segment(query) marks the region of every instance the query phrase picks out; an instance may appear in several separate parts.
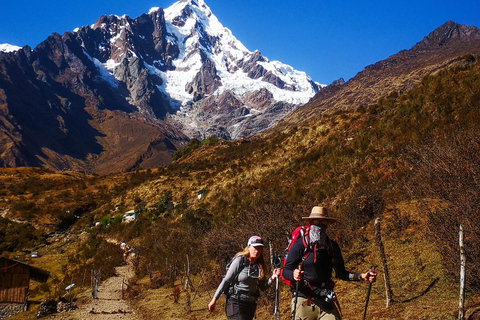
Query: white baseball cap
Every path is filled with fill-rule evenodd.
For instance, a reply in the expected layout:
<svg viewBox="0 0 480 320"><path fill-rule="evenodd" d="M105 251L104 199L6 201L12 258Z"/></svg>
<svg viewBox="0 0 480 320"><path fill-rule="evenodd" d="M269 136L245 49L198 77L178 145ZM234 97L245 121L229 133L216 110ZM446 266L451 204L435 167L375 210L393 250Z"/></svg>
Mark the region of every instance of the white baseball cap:
<svg viewBox="0 0 480 320"><path fill-rule="evenodd" d="M248 243L247 245L250 246L255 246L253 247L262 246L263 248L264 244L264 243L261 237L257 236L253 236L249 238Z"/></svg>

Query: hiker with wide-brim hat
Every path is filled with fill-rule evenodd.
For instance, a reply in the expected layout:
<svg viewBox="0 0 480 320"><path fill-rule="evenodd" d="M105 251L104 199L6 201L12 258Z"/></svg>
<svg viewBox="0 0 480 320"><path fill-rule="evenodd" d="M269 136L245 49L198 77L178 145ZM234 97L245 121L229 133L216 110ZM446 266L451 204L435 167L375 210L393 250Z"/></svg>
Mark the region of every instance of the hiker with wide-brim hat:
<svg viewBox="0 0 480 320"><path fill-rule="evenodd" d="M333 269L336 278L347 281L375 281L376 275L373 270L366 273L354 273L346 270L339 245L328 237L326 231L329 225L336 222L335 218L329 216L326 207L315 206L308 217L301 217L310 224L305 228L306 234L299 237L291 244L281 276L290 283L297 285L291 289L293 295L292 302L293 319L311 320L326 319L341 319L341 315L334 291L334 284L332 279Z"/></svg>
<svg viewBox="0 0 480 320"><path fill-rule="evenodd" d="M228 320L250 320L254 318L260 290L264 291L269 286L270 286L279 274L279 270L275 269L271 277L267 280L265 274L266 270L266 266L263 254L264 243L262 238L258 236L253 236L249 238L246 246L243 251L238 252L228 268L227 273L218 287L212 299L208 305L208 310L213 312L216 302L223 292L226 294L226 298L225 311Z"/></svg>

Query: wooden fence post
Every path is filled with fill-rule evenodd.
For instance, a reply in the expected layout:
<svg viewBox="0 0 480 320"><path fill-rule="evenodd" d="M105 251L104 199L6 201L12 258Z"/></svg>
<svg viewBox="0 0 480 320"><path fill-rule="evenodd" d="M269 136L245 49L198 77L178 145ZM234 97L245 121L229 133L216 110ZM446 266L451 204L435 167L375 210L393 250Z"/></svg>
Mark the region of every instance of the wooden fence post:
<svg viewBox="0 0 480 320"><path fill-rule="evenodd" d="M389 306L392 300L392 292L391 288L389 274L386 259L383 243L381 239L380 226L380 222L379 218L375 218L375 235L376 243L378 247L382 265L385 284L386 294L386 307L390 307Z"/></svg>
<svg viewBox="0 0 480 320"><path fill-rule="evenodd" d="M189 280L190 266L189 257L187 253L186 255L186 259L187 263L186 267L184 264L185 271L185 275L186 279L185 284L185 290L188 290L190 286Z"/></svg>
<svg viewBox="0 0 480 320"><path fill-rule="evenodd" d="M465 275L466 257L464 245L464 239L463 228L461 224L460 226L459 235L460 257L460 288L459 303L459 307L458 320L463 320L465 315L464 305L465 293Z"/></svg>
<svg viewBox="0 0 480 320"><path fill-rule="evenodd" d="M98 272L92 269L91 272L91 277L92 293L92 297L93 299L97 299L98 297L98 284L100 277L100 271L98 271Z"/></svg>
<svg viewBox="0 0 480 320"><path fill-rule="evenodd" d="M121 287L122 297L122 301L124 298L124 290L125 276L122 281Z"/></svg>
<svg viewBox="0 0 480 320"><path fill-rule="evenodd" d="M196 289L194 293L194 295L192 301L195 300L196 295L199 288L203 281L203 279L204 275L207 270L207 268L205 268L201 276L200 280ZM208 291L207 292L208 294Z"/></svg>

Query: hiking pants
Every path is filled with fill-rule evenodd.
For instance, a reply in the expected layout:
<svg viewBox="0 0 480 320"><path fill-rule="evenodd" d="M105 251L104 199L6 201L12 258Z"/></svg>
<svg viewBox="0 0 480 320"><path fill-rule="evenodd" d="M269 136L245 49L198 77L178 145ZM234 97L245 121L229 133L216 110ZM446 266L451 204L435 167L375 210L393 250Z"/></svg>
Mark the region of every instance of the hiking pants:
<svg viewBox="0 0 480 320"><path fill-rule="evenodd" d="M228 320L253 320L255 313L257 304L254 302L246 302L239 300L232 296L227 299L226 303L225 308L226 315Z"/></svg>
<svg viewBox="0 0 480 320"><path fill-rule="evenodd" d="M332 304L332 308L326 308L320 304L316 304L316 303L303 297L298 297L296 309L295 320L341 320L340 314L336 306ZM291 306L292 314L294 309L295 298L293 298L291 302Z"/></svg>

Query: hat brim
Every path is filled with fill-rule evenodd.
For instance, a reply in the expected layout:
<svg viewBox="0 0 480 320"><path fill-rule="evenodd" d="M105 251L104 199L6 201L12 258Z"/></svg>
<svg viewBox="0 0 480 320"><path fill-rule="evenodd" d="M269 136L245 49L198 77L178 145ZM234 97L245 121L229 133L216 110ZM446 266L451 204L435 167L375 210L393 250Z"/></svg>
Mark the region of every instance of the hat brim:
<svg viewBox="0 0 480 320"><path fill-rule="evenodd" d="M264 244L258 243L253 243L255 244L250 244L250 246L257 247L261 247L259 246L264 247Z"/></svg>

